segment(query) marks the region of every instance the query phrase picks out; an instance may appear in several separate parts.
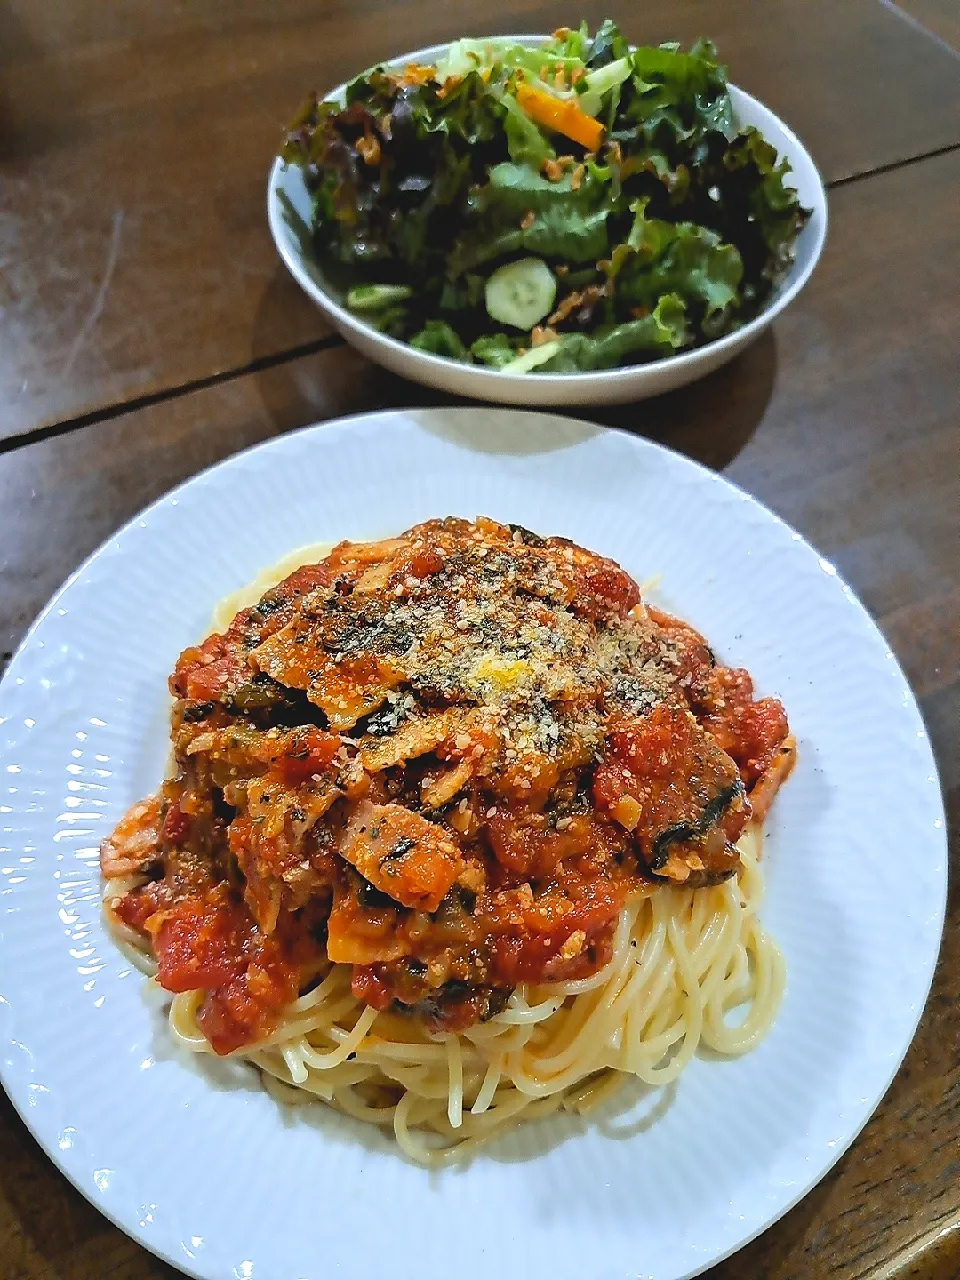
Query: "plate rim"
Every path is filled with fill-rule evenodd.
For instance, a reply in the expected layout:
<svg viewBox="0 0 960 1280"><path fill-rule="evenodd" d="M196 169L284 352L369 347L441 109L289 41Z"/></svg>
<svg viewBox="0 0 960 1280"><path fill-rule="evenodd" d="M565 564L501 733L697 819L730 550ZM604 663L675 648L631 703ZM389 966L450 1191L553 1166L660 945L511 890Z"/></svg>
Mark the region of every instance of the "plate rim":
<svg viewBox="0 0 960 1280"><path fill-rule="evenodd" d="M935 836L928 833L927 840L936 842L943 873L938 878L936 937L926 966L923 999L918 1001L909 1036L891 1061L884 1085L842 1143L832 1149L830 1160L799 1186L795 1193L734 1245L683 1276L689 1280L739 1252L787 1214L827 1176L856 1141L885 1098L908 1053L928 1003L943 940L949 883L948 844L942 781L933 747L914 693L898 658L875 620L840 573L805 536L739 484L688 455L652 439L615 427L606 427L584 418L535 409L482 406L405 406L323 419L257 442L216 461L159 495L112 532L66 577L28 627L0 680L0 712L6 683L15 675L20 659L64 594L115 540L128 533L150 513L176 499L182 491L265 450L282 449L288 441L332 429L348 431L359 425L398 417L411 419L414 427L422 431L421 418L436 419L479 414L515 418L518 414L553 421L554 425L587 429L591 435L614 435L639 454L666 455L675 463L692 468L707 482L717 482L774 523L819 562L827 564L841 592L875 642L879 642L908 697L902 709L916 721L920 743L928 758L939 821ZM0 1082L25 1127L54 1166L98 1212L140 1246L196 1280L206 1280L213 1272L191 1264L196 1260L174 1255L135 1229L133 1212L130 1226L93 1194L58 1157L57 1147L33 1121L40 1114L28 1104L22 1075L0 1056ZM0 988L0 1013L6 1045L13 1009ZM558 452L583 442L578 439L561 443ZM0 929L0 957L6 950Z"/></svg>

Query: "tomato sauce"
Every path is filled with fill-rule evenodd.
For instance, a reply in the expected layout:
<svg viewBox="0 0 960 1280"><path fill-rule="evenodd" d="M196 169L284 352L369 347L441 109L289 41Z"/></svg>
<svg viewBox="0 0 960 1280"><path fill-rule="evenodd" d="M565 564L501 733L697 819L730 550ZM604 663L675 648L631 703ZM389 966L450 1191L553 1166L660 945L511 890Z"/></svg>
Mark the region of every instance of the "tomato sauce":
<svg viewBox="0 0 960 1280"><path fill-rule="evenodd" d="M160 983L171 992L201 991L198 1024L216 1052L227 1053L271 1035L291 1001L334 963L351 965L353 994L377 1009L405 1010L431 1027L459 1030L500 1010L516 986L575 980L594 973L608 961L619 914L632 895L715 883L737 871L736 841L750 815L750 791L763 789L765 805L786 770L787 716L775 698L756 699L748 672L719 665L702 636L682 621L641 605L635 581L617 564L567 542L483 519L435 521L378 544L340 544L324 563L299 569L219 633L181 653L170 681L178 774L153 801L133 810L103 847L105 875L140 873L140 882L112 906L117 918L150 942Z"/></svg>

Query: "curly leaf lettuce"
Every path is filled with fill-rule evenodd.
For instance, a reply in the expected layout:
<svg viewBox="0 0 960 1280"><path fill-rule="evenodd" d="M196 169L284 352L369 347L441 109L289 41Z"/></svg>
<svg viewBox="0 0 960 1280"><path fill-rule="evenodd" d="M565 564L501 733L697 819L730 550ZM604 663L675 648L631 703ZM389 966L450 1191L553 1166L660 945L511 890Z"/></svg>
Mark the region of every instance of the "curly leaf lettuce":
<svg viewBox="0 0 960 1280"><path fill-rule="evenodd" d="M516 348L504 332L479 338L470 346L470 354L479 363L484 364L494 369L501 369L514 360L517 354Z"/></svg>
<svg viewBox="0 0 960 1280"><path fill-rule="evenodd" d="M750 174L750 209L759 224L768 248L780 263L786 247L791 247L806 219L797 199L796 191L784 182L791 168L786 158L778 158L777 152L755 128L747 128L724 155L724 166L731 173L747 170Z"/></svg>
<svg viewBox="0 0 960 1280"><path fill-rule="evenodd" d="M517 163L529 162L538 170L548 160L555 157L555 151L545 135L522 109L511 94L503 92L499 99L504 109L504 128L510 160Z"/></svg>
<svg viewBox="0 0 960 1280"><path fill-rule="evenodd" d="M724 72L717 62L713 46L708 41L698 40L688 53L673 45L637 48L630 56L632 69L631 94L622 98L625 121L633 122L647 144L676 148L703 138L708 132L718 132L729 139L736 133Z"/></svg>
<svg viewBox="0 0 960 1280"><path fill-rule="evenodd" d="M625 323L598 327L592 334L571 333L560 336L557 353L539 367L545 372L581 372L616 367L630 358L643 354L658 355L669 354L683 346L686 339L686 310L682 299L675 292L662 296L650 314Z"/></svg>
<svg viewBox="0 0 960 1280"><path fill-rule="evenodd" d="M468 359L468 351L456 331L446 322L435 320L428 320L424 327L408 341L411 346L422 351L458 360Z"/></svg>
<svg viewBox="0 0 960 1280"><path fill-rule="evenodd" d="M645 215L647 201L637 201L631 206L635 216L628 240L612 259L608 278L615 278L614 286L621 300L632 308L653 307L662 294L670 293L701 303L706 319L735 306L743 273L743 263L735 246L723 242L717 233L689 222L672 223L659 219L648 219Z"/></svg>
<svg viewBox="0 0 960 1280"><path fill-rule="evenodd" d="M609 242L606 226L608 213L602 209L589 213L558 204L547 207L530 218L525 225L519 225L507 231L497 231L493 228L483 228L461 239L450 256L448 271L454 280L463 273L491 261L524 252L558 259L564 262L581 263L595 261L607 252Z"/></svg>
<svg viewBox="0 0 960 1280"><path fill-rule="evenodd" d="M492 167L489 171L487 182L470 195L470 207L480 213L493 212L496 216L521 218L530 212L539 212L558 206L578 209L584 212L597 208L604 200L604 186L609 183L609 170L596 165L581 166L583 172L576 175L573 167L563 172L555 179L551 179L523 164L505 162Z"/></svg>

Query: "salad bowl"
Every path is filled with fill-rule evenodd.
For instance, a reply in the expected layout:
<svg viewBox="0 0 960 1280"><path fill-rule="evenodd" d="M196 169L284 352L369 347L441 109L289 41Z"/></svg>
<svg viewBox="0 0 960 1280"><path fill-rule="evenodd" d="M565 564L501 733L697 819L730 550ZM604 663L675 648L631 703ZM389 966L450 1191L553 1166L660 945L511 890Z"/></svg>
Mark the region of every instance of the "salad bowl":
<svg viewBox="0 0 960 1280"><path fill-rule="evenodd" d="M758 313L729 332L697 346L645 362L574 372L555 372L539 369L495 368L448 357L393 337L346 304L344 288L334 281L311 236L315 205L301 167L278 156L270 171L267 196L268 222L280 257L303 290L319 306L344 339L372 361L401 376L445 392L491 402L542 406L631 402L667 392L715 371L758 338L807 283L823 250L827 226L827 206L823 182L811 156L797 136L770 109L735 85L727 84L735 124L756 129L790 165L785 181L809 213L793 247L792 260ZM452 47L444 43L401 55L379 64L392 70L439 62ZM511 42L533 48L548 38L540 35L498 36L497 45ZM326 94L324 99L344 104L348 87L346 82Z"/></svg>

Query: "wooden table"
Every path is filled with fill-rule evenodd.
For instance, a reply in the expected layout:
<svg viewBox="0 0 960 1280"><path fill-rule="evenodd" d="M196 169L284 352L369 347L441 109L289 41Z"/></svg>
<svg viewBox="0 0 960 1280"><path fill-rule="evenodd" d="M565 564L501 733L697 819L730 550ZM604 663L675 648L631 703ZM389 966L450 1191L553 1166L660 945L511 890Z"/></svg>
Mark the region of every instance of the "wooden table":
<svg viewBox="0 0 960 1280"><path fill-rule="evenodd" d="M549 0L489 0L485 6L426 0L233 0L132 0L120 7L93 0L10 0L0 7L0 651L5 662L49 594L79 561L140 507L201 468L255 442L319 419L367 408L446 401L372 367L340 342L279 266L264 223L264 180L281 124L307 88L332 85L383 55L464 33L550 29L577 15ZM960 313L960 29L955 0L777 0L677 0L669 8L590 0L578 9L594 22L609 12L635 41L713 35L736 80L790 121L811 148L830 188L831 229L825 256L810 286L767 336L729 367L691 388L649 403L590 415L665 442L731 477L777 511L834 561L880 623L913 683L940 762L956 859L960 795L960 509L957 468ZM769 1232L710 1276L800 1280L955 1280L960 1272L960 899L954 875L944 949L921 1029L887 1097L856 1143L819 1187ZM10 1280L152 1280L175 1273L111 1227L54 1169L0 1094L0 1278Z"/></svg>

